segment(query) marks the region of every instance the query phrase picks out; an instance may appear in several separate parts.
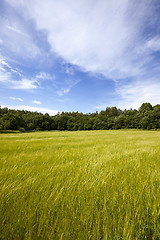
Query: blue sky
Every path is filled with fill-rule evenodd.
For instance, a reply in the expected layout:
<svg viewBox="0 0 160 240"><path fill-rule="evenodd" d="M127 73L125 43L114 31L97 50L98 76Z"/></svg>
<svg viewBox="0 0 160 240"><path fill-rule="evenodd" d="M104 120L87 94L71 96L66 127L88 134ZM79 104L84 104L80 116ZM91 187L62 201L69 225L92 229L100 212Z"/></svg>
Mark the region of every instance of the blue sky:
<svg viewBox="0 0 160 240"><path fill-rule="evenodd" d="M64 111L77 111L85 113L93 112L103 110L107 107L116 106L121 109L138 108L144 102L149 102L153 105L160 104L160 0L86 0L5 0L0 0L0 106L18 109L22 109L46 113L47 112L51 115Z"/></svg>

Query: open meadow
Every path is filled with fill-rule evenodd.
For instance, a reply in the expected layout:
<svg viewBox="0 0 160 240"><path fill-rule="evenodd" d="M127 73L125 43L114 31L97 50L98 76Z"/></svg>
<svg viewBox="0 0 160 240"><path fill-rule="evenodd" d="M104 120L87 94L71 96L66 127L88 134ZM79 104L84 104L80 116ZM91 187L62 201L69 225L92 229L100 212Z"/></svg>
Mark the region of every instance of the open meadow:
<svg viewBox="0 0 160 240"><path fill-rule="evenodd" d="M97 131L57 132L59 131L6 134L0 134L0 240L58 240L62 239L67 240L77 240L124 239L136 240L143 239L160 239L160 131L118 130L110 131Z"/></svg>

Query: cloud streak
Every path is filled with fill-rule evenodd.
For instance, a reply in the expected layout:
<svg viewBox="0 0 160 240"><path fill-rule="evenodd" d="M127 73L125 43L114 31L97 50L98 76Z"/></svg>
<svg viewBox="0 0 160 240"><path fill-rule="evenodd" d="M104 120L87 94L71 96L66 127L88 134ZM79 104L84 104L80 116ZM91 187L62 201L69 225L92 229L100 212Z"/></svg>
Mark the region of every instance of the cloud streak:
<svg viewBox="0 0 160 240"><path fill-rule="evenodd" d="M104 74L106 77L118 79L127 77L136 76L143 73L144 71L143 65L145 65L149 52L137 52L137 49L148 43L148 48L159 48L159 40L155 39L148 40L141 34L145 27L143 26L149 26L154 20L152 14L155 8L154 1L152 2L148 0L144 2L136 2L128 0L111 0L107 1L101 0L97 2L93 0L87 1L83 0L79 1L67 0L58 1L52 0L42 1L36 0L22 1L19 0L15 1L8 1L16 7L22 5L28 12L28 17L34 19L39 30L44 29L47 31L48 39L53 51L70 63L78 65L87 71L94 71Z"/></svg>
<svg viewBox="0 0 160 240"><path fill-rule="evenodd" d="M122 108L131 107L136 107L144 101L149 101L153 104L160 100L158 95L156 86L159 86L159 75L160 69L159 65L160 55L160 32L158 26L160 19L159 11L160 6L158 0L147 0L143 1L133 0L101 0L97 1L93 0L80 0L76 1L72 0L63 0L59 1L55 0L30 0L26 1L22 0L5 0L7 12L9 11L7 18L1 18L0 43L3 54L8 53L19 62L22 60L22 63L31 69L31 74L23 74L9 62L7 57L1 60L0 65L0 82L10 88L22 90L37 89L41 88L45 91L52 89L52 93L62 97L70 92L73 87L80 82L84 81L83 76L87 76L86 79L88 89L91 76L101 76L108 82L112 81L112 100L108 101L111 105L121 106ZM96 79L101 82L100 77ZM99 105L102 107L103 103Z"/></svg>
<svg viewBox="0 0 160 240"><path fill-rule="evenodd" d="M159 103L160 103L160 96L159 92L160 86L160 82L153 80L155 79L151 79L145 82L145 83L138 80L136 82L127 84L125 86L120 84L121 85L117 86L116 91L117 93L120 97L119 103L116 105L122 109L127 108L125 109L133 108L138 109L141 105L142 103L146 102L150 102L153 106Z"/></svg>
<svg viewBox="0 0 160 240"><path fill-rule="evenodd" d="M1 59L0 58L0 83L2 84L8 88L15 89L22 89L26 90L30 89L34 89L38 88L38 87L40 83L39 83L38 79L28 79L24 77L21 73L13 68L5 61ZM18 81L16 77L15 79L15 74L19 76L19 80ZM5 68L1 67L2 66L6 67Z"/></svg>
<svg viewBox="0 0 160 240"><path fill-rule="evenodd" d="M11 67L5 60L0 58L0 64L1 70L5 72L9 71L16 74L20 76L22 76L22 75L18 70Z"/></svg>
<svg viewBox="0 0 160 240"><path fill-rule="evenodd" d="M26 89L24 90L30 89L34 89L38 88L38 84L39 85L37 81L38 80L32 80L24 78L19 81L11 81L10 83L12 84L11 88L14 89Z"/></svg>
<svg viewBox="0 0 160 240"><path fill-rule="evenodd" d="M3 48L3 52L9 52L12 56L13 54L16 58L18 57L21 59L25 60L26 59L30 59L30 60L34 59L41 54L41 51L37 44L36 44L35 40L27 27L27 25L21 18L21 22L15 13L11 12L9 16L7 16L7 18L0 17L1 25L0 32L1 40L1 44Z"/></svg>
<svg viewBox="0 0 160 240"><path fill-rule="evenodd" d="M56 90L57 95L61 97L62 96L70 92L71 89L81 81L81 80L73 78L68 78L70 79L66 78L68 79L64 79L62 83L59 84L57 81L56 86L56 88L58 88L57 92Z"/></svg>
<svg viewBox="0 0 160 240"><path fill-rule="evenodd" d="M24 100L22 98L16 97L8 97L12 100L17 100L22 102Z"/></svg>
<svg viewBox="0 0 160 240"><path fill-rule="evenodd" d="M33 101L32 102L32 103L40 105L41 104L43 104L39 101L35 100Z"/></svg>
<svg viewBox="0 0 160 240"><path fill-rule="evenodd" d="M19 80L12 80L13 78L12 74L9 72L5 72L0 70L0 80L1 84L2 84L6 87L12 89L26 90L35 89L39 87L39 81L38 83L37 79L31 79L23 78Z"/></svg>

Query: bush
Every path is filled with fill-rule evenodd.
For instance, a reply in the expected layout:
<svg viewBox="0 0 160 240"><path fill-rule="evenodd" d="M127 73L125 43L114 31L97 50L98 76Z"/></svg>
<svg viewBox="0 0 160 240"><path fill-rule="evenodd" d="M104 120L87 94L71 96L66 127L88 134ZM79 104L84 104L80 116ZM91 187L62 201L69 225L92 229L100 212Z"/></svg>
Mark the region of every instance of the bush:
<svg viewBox="0 0 160 240"><path fill-rule="evenodd" d="M19 129L20 132L25 132L25 129L21 127Z"/></svg>

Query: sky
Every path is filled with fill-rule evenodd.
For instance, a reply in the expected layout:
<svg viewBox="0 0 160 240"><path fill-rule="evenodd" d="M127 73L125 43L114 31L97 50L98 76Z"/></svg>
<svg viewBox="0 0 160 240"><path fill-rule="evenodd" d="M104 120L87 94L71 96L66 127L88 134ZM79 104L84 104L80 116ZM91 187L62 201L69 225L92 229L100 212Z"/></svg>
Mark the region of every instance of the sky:
<svg viewBox="0 0 160 240"><path fill-rule="evenodd" d="M145 102L150 102L153 106L160 103L160 0L64 0L0 0L0 103L1 107L5 107L22 110L36 111L49 114L54 115L58 112L71 112L76 111L85 113L89 113L104 110L108 107L116 106L121 109L137 109Z"/></svg>

